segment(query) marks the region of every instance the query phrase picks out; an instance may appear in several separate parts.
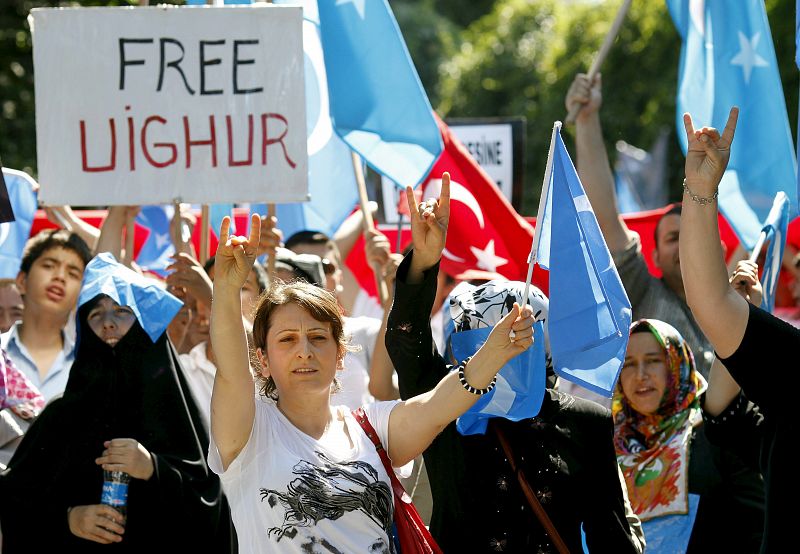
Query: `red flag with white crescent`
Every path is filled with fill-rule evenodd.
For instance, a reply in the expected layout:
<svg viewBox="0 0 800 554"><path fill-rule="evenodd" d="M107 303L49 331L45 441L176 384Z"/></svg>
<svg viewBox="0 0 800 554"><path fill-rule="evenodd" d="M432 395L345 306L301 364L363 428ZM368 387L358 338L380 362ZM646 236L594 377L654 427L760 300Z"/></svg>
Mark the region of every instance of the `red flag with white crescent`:
<svg viewBox="0 0 800 554"><path fill-rule="evenodd" d="M465 147L451 132L448 126L437 117L445 148L422 187L422 200L438 196L441 188L441 174L446 171L451 175L451 212L446 245L441 264L442 269L451 275L457 276L468 270L477 270L498 273L511 280L525 280L527 269L527 259L533 236L533 227L518 214L493 181L473 158Z"/></svg>

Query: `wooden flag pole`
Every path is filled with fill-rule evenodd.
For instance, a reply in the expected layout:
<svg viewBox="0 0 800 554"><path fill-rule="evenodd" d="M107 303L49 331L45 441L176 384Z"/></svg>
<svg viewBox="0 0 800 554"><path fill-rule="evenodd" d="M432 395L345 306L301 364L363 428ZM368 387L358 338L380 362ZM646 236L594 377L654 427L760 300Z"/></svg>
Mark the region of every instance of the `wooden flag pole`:
<svg viewBox="0 0 800 554"><path fill-rule="evenodd" d="M199 261L203 266L209 258L209 239L210 227L209 223L210 211L210 206L204 203L201 207L201 225L200 246Z"/></svg>
<svg viewBox="0 0 800 554"><path fill-rule="evenodd" d="M131 266L134 261L134 245L135 223L135 219L131 219L126 222L125 237L125 244L124 257L128 265ZM141 7L149 6L149 0L138 0L138 5Z"/></svg>
<svg viewBox="0 0 800 554"><path fill-rule="evenodd" d="M267 265L267 271L270 285L274 281L275 269L275 254L268 256ZM276 216L276 204L270 202L267 206L267 217L270 218ZM273 0L260 0L264 3L271 3Z"/></svg>
<svg viewBox="0 0 800 554"><path fill-rule="evenodd" d="M135 217L134 219L130 219L126 222L125 241L125 247L124 258L127 265L131 266L134 260L134 245Z"/></svg>
<svg viewBox="0 0 800 554"><path fill-rule="evenodd" d="M359 194L360 206L362 211L364 222L364 230L367 231L375 228L371 212L368 205L368 197L366 189L366 185L360 156L356 152L351 152L354 170ZM388 289L381 273L380 267L372 267L375 276L379 298L381 305L385 306L389 298Z"/></svg>
<svg viewBox="0 0 800 554"><path fill-rule="evenodd" d="M275 272L275 253L274 253L268 257L267 264L267 271L270 283L272 283L274 278ZM276 215L276 203L269 203L267 206L267 218L270 219Z"/></svg>
<svg viewBox="0 0 800 554"><path fill-rule="evenodd" d="M631 6L632 0L624 0L609 31L606 36L602 45L595 57L587 76L590 83L593 81L601 66L607 56ZM569 110L565 120L566 124L573 124L578 113L583 106L576 104Z"/></svg>

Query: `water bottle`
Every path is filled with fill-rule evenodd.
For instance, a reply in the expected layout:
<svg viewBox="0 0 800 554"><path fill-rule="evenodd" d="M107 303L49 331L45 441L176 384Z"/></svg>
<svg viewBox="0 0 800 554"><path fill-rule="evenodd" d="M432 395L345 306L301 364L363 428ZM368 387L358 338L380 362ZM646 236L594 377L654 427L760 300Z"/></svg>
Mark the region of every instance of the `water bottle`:
<svg viewBox="0 0 800 554"><path fill-rule="evenodd" d="M117 510L126 519L127 505L128 485L130 481L130 476L126 472L116 471L104 470L104 481L102 489L101 504L110 506Z"/></svg>

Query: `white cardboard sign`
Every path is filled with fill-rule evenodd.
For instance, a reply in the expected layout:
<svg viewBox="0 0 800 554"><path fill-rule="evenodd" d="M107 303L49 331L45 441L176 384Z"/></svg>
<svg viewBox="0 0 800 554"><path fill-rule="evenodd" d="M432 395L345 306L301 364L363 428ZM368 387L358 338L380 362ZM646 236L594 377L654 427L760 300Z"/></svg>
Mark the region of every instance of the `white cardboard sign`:
<svg viewBox="0 0 800 554"><path fill-rule="evenodd" d="M158 204L179 201L201 203L246 202L295 202L307 200L307 159L301 7L264 5L217 8L196 7L34 9L30 14L34 40L37 148L41 200L47 204L101 205Z"/></svg>

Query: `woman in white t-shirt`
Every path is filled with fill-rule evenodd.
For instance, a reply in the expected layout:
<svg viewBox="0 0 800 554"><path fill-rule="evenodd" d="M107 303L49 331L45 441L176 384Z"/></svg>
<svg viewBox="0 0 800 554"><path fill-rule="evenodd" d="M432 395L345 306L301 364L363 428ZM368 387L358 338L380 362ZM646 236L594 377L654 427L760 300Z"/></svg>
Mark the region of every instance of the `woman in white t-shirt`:
<svg viewBox="0 0 800 554"><path fill-rule="evenodd" d="M212 400L210 467L219 474L231 505L241 552L395 552L390 536L393 518L393 497L389 480L374 447L346 407L330 405L336 374L348 349L335 296L321 288L303 283L280 284L263 294L256 309L253 334L261 394L254 398L246 334L242 325L239 292L255 259L260 230L260 218L252 217L250 238L229 236L229 218L223 221L217 253L211 325L211 337L218 365ZM460 375L453 371L432 391L406 401L380 402L365 406L365 411L395 467L402 467L421 453L444 427L468 409L478 399L480 390L491 386L497 372L506 362L532 345L532 316L529 308L516 308L494 328L485 345L467 362ZM449 186L444 186L440 204L421 206L422 224L415 229L415 239L443 241L449 209Z"/></svg>

